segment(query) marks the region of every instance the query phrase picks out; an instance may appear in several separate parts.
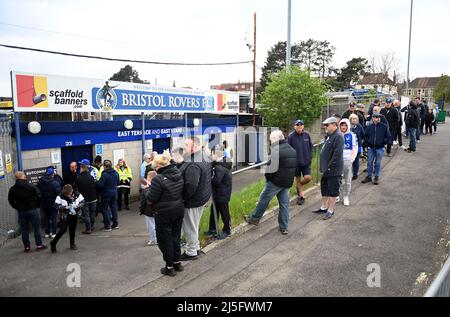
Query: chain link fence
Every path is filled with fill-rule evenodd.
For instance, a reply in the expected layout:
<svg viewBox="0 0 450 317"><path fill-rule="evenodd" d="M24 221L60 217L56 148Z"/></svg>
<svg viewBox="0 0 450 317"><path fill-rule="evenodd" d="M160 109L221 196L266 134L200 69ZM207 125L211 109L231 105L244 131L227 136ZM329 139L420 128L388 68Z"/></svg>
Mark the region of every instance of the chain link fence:
<svg viewBox="0 0 450 317"><path fill-rule="evenodd" d="M19 229L17 211L10 206L8 200L8 196L9 188L15 184L14 171L16 171L16 156L11 136L12 132L11 119L8 113L0 113L0 151L1 157L0 162L2 166L0 166L0 244L1 248L8 238L16 237Z"/></svg>

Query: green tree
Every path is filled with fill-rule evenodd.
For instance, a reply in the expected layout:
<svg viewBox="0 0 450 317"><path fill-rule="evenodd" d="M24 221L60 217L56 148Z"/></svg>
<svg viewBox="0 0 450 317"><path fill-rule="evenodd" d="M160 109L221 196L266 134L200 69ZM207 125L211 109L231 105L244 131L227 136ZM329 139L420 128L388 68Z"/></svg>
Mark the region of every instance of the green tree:
<svg viewBox="0 0 450 317"><path fill-rule="evenodd" d="M450 76L446 75L442 75L440 78L434 91L434 97L436 102L437 102L441 100L444 102L450 102Z"/></svg>
<svg viewBox="0 0 450 317"><path fill-rule="evenodd" d="M322 105L326 104L326 99L324 96L326 89L317 78L311 78L310 72L302 70L298 67L292 65L290 73L283 69L276 73L270 76L270 82L266 87L266 89L262 95L262 106L259 108L260 112L264 117L267 125L280 127L285 133L291 128L295 119L300 118L307 124L312 122L312 120L320 116Z"/></svg>
<svg viewBox="0 0 450 317"><path fill-rule="evenodd" d="M110 79L110 80L127 82L140 83L148 84L150 82L143 80L141 80L137 71L133 70L132 66L128 65L124 66L126 67L121 68L119 72L115 73Z"/></svg>
<svg viewBox="0 0 450 317"><path fill-rule="evenodd" d="M346 66L340 69L338 73L337 80L339 88L345 88L349 87L352 81L357 81L361 75L364 75L369 69L369 61L365 58L357 57L359 58L352 58L351 60L347 61Z"/></svg>

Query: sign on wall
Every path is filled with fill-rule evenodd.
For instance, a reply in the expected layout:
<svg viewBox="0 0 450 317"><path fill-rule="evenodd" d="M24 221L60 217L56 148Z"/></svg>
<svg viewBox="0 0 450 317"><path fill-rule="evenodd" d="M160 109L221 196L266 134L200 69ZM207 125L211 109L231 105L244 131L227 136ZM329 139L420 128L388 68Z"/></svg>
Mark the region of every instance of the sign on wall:
<svg viewBox="0 0 450 317"><path fill-rule="evenodd" d="M11 173L13 169L12 164L12 160L11 155L10 153L6 153L5 156L6 172L7 174Z"/></svg>
<svg viewBox="0 0 450 317"><path fill-rule="evenodd" d="M125 159L125 153L124 149L120 149L118 150L114 150L113 153L113 166L117 164L119 159Z"/></svg>
<svg viewBox="0 0 450 317"><path fill-rule="evenodd" d="M135 83L110 81L98 79L77 78L71 77L22 73L12 72L12 78L14 106L14 111L21 112L111 112L115 114L129 114L145 112L154 112L237 113L239 109L239 93L219 90L203 90L156 86Z"/></svg>
<svg viewBox="0 0 450 317"><path fill-rule="evenodd" d="M1 150L0 152L0 179L3 179L5 177L5 173L3 161L3 155Z"/></svg>
<svg viewBox="0 0 450 317"><path fill-rule="evenodd" d="M95 147L95 155L98 156L103 156L103 144L96 144Z"/></svg>
<svg viewBox="0 0 450 317"><path fill-rule="evenodd" d="M46 173L48 166L44 167L41 167L32 169L24 170L28 183L32 184L37 185L37 184L39 180L42 176L46 175ZM55 168L56 170L56 166L52 166Z"/></svg>

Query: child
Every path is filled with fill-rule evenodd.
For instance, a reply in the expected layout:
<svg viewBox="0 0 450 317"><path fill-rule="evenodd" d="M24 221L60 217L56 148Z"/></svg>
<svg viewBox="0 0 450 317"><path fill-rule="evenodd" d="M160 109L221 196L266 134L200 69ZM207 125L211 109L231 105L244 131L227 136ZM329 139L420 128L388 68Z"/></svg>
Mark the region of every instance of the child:
<svg viewBox="0 0 450 317"><path fill-rule="evenodd" d="M431 136L432 134L432 127L434 123L435 119L433 112L433 109L429 109L427 114L425 116L425 124L426 126L425 130L425 134L428 134L428 130Z"/></svg>
<svg viewBox="0 0 450 317"><path fill-rule="evenodd" d="M217 148L212 155L213 163L213 177L211 181L212 185L213 197L214 205L211 205L211 209L209 230L206 234L216 236L219 239L226 239L231 233L231 219L228 205L231 197L232 187L232 174L229 168L227 162L224 162L224 152ZM218 222L218 212L222 218L224 226L221 234L217 236L216 218ZM215 206L215 211L213 206Z"/></svg>
<svg viewBox="0 0 450 317"><path fill-rule="evenodd" d="M155 215L156 211L152 203L151 203L146 200L144 192L151 186L151 180L158 174L154 171L149 171L147 174L146 184L144 186L145 190L141 192L140 209L140 215L144 214L149 235L149 240L147 244L148 246L152 246L157 245L156 231L155 226Z"/></svg>
<svg viewBox="0 0 450 317"><path fill-rule="evenodd" d="M343 178L341 186L343 186L344 198L344 205L349 207L349 196L351 192L352 170L352 165L355 160L358 153L358 147L357 136L350 129L351 127L349 119L342 119L339 124L340 131L344 138L344 146L343 155L344 163Z"/></svg>
<svg viewBox="0 0 450 317"><path fill-rule="evenodd" d="M79 193L73 190L72 186L68 184L63 187L61 194L57 196L55 201L55 205L58 211L59 220L59 229L57 233L55 238L50 242L51 248L51 252L54 253L56 252L56 246L59 240L66 232L69 227L70 247L71 250L77 250L77 246L75 244L75 235L78 216L80 215L82 207L84 206L84 197Z"/></svg>

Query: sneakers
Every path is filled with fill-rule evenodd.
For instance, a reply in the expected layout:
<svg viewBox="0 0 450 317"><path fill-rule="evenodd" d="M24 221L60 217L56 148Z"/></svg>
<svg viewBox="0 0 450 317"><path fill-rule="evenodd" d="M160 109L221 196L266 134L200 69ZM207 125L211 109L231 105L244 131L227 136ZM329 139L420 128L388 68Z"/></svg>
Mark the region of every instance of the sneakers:
<svg viewBox="0 0 450 317"><path fill-rule="evenodd" d="M37 246L36 249L38 251L47 249L47 246L42 244L42 245Z"/></svg>
<svg viewBox="0 0 450 317"><path fill-rule="evenodd" d="M352 177L352 180L356 180L358 177L359 176L355 175Z"/></svg>
<svg viewBox="0 0 450 317"><path fill-rule="evenodd" d="M78 250L77 246L74 244L70 246L70 249L73 250Z"/></svg>
<svg viewBox="0 0 450 317"><path fill-rule="evenodd" d="M204 233L206 236L216 236L217 234L216 230L209 230Z"/></svg>
<svg viewBox="0 0 450 317"><path fill-rule="evenodd" d="M407 152L409 153L413 153L417 150L408 149Z"/></svg>
<svg viewBox="0 0 450 317"><path fill-rule="evenodd" d="M45 234L45 238L50 238L51 236L51 234Z"/></svg>
<svg viewBox="0 0 450 317"><path fill-rule="evenodd" d="M149 240L147 243L147 246L153 246L158 245L157 241L153 240Z"/></svg>
<svg viewBox="0 0 450 317"><path fill-rule="evenodd" d="M24 252L27 253L31 251L31 248L28 246L24 248Z"/></svg>
<svg viewBox="0 0 450 317"><path fill-rule="evenodd" d="M339 203L340 201L340 197L338 197L340 196L336 197L336 203Z"/></svg>
<svg viewBox="0 0 450 317"><path fill-rule="evenodd" d="M300 195L297 199L297 205L303 205L305 201L305 198L301 196Z"/></svg>
<svg viewBox="0 0 450 317"><path fill-rule="evenodd" d="M162 273L160 274L167 275L172 277L176 276L176 273L173 267L172 268L164 267L162 268L161 268L160 272Z"/></svg>
<svg viewBox="0 0 450 317"><path fill-rule="evenodd" d="M82 234L91 234L91 233L90 229L89 231L87 230L85 231L83 231Z"/></svg>
<svg viewBox="0 0 450 317"><path fill-rule="evenodd" d="M349 201L349 197L344 197L344 206L349 206L350 205Z"/></svg>
<svg viewBox="0 0 450 317"><path fill-rule="evenodd" d="M106 232L110 232L113 230L110 228L104 228L103 232L104 231Z"/></svg>
<svg viewBox="0 0 450 317"><path fill-rule="evenodd" d="M198 258L198 256L197 255L193 256L190 256L185 253L187 252L185 252L180 256L180 260L182 261L197 260Z"/></svg>
<svg viewBox="0 0 450 317"><path fill-rule="evenodd" d="M327 220L331 218L334 214L334 211L330 212L329 210L323 218L321 219L326 220Z"/></svg>
<svg viewBox="0 0 450 317"><path fill-rule="evenodd" d="M326 213L329 211L326 209L324 210L320 208L317 210L312 211L312 213L318 213L316 214L322 213Z"/></svg>
<svg viewBox="0 0 450 317"><path fill-rule="evenodd" d="M182 272L184 269L184 267L181 262L176 262L173 267L176 272Z"/></svg>
<svg viewBox="0 0 450 317"><path fill-rule="evenodd" d="M393 143L395 145L399 144L397 143L399 142L394 140Z"/></svg>
<svg viewBox="0 0 450 317"><path fill-rule="evenodd" d="M218 236L217 234L217 238L220 240L221 240L225 239L231 235L231 233L225 232L221 232Z"/></svg>
<svg viewBox="0 0 450 317"><path fill-rule="evenodd" d="M392 157L392 153L387 153L387 157Z"/></svg>
<svg viewBox="0 0 450 317"><path fill-rule="evenodd" d="M361 181L361 183L363 183L364 184L372 181L372 178L369 176L366 177L366 178Z"/></svg>
<svg viewBox="0 0 450 317"><path fill-rule="evenodd" d="M246 222L250 224L257 225L259 224L259 220L257 221L258 220L253 220L253 218L251 216L245 215L244 218Z"/></svg>
<svg viewBox="0 0 450 317"><path fill-rule="evenodd" d="M50 236L53 240L56 236L56 232L55 234L51 234Z"/></svg>
<svg viewBox="0 0 450 317"><path fill-rule="evenodd" d="M110 227L114 230L120 229L119 228L119 226L118 225Z"/></svg>
<svg viewBox="0 0 450 317"><path fill-rule="evenodd" d="M280 230L281 234L286 235L289 233L287 229L281 229L280 227L279 232Z"/></svg>
<svg viewBox="0 0 450 317"><path fill-rule="evenodd" d="M379 183L379 177L377 176L375 176L373 183L374 185L378 185Z"/></svg>

